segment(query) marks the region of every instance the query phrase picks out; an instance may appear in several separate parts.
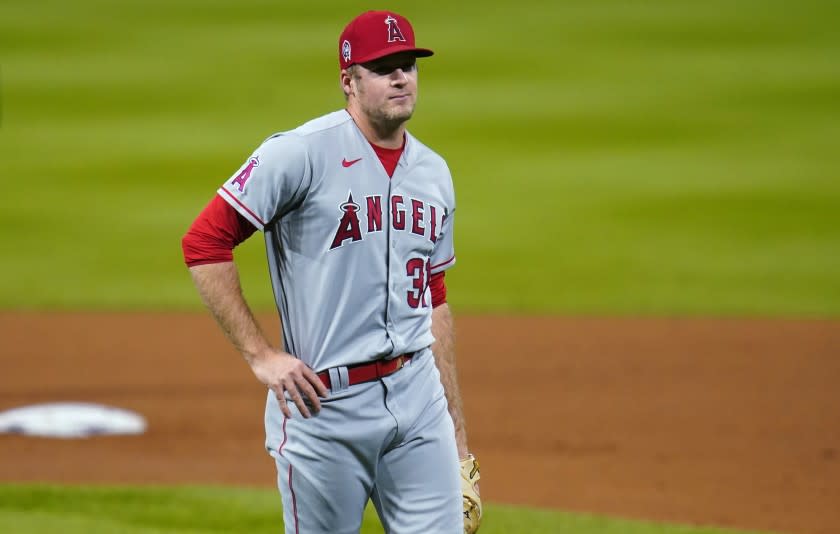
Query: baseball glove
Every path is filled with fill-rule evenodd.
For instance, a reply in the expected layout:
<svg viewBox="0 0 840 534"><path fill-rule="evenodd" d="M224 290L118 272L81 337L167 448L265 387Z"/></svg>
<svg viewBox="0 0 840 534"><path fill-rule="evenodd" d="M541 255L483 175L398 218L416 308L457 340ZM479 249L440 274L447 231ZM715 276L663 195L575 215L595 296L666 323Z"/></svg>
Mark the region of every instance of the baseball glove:
<svg viewBox="0 0 840 534"><path fill-rule="evenodd" d="M464 530L465 534L473 534L477 532L480 526L482 515L482 505L478 490L477 484L480 478L480 470L479 463L471 453L468 457L460 462L463 502Z"/></svg>

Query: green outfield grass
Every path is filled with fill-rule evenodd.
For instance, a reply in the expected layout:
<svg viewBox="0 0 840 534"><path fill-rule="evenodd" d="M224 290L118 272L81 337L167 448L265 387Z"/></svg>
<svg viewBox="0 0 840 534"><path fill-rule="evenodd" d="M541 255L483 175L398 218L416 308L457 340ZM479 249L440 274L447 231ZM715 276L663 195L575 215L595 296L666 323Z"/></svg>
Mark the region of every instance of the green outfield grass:
<svg viewBox="0 0 840 534"><path fill-rule="evenodd" d="M46 486L29 485L0 485L0 531L21 534L39 534L45 532L61 532L65 534L111 534L117 532L127 534L225 533L246 532L250 534L280 532L282 523L279 495L272 490L197 487L133 488ZM609 519L589 516L488 504L485 511L485 521L481 528L481 534L747 534L747 532L712 528L669 525ZM361 532L367 534L381 533L382 529L373 509L369 507L365 516Z"/></svg>
<svg viewBox="0 0 840 534"><path fill-rule="evenodd" d="M840 33L836 29L840 3L820 1L729 0L699 2L539 1L505 2L429 0L423 3L396 1L389 4L413 18L421 42L438 53L421 64L421 100L411 130L447 158L455 175L459 202L457 244L459 264L450 277L450 301L460 310L624 314L750 314L837 315L840 310L840 67ZM189 1L15 0L0 3L0 174L2 178L0 308L198 309L199 305L180 257L180 238L197 212L266 135L344 105L337 85L336 39L343 24L367 4L349 2ZM248 297L260 308L272 308L260 239L253 239L239 252Z"/></svg>

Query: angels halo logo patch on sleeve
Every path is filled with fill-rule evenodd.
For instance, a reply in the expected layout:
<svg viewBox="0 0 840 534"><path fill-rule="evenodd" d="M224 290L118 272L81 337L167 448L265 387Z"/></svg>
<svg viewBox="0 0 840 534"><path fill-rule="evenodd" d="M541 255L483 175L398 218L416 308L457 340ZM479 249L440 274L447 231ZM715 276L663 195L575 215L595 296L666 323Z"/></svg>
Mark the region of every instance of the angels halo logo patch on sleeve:
<svg viewBox="0 0 840 534"><path fill-rule="evenodd" d="M259 156L249 158L248 164L237 175L231 182L231 185L236 185L239 191L240 192L244 192L245 185L250 177L252 172L255 167L259 166Z"/></svg>

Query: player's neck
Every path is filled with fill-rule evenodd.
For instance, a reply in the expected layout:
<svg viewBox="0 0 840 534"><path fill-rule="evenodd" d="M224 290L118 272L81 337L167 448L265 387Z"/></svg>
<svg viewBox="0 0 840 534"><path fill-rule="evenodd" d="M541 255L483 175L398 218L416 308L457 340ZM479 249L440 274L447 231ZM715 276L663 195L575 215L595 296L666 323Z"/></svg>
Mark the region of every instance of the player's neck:
<svg viewBox="0 0 840 534"><path fill-rule="evenodd" d="M352 106L348 106L347 110L362 133L369 142L380 147L388 149L398 149L403 146L405 131L405 121L380 123L372 121L368 116L360 112Z"/></svg>

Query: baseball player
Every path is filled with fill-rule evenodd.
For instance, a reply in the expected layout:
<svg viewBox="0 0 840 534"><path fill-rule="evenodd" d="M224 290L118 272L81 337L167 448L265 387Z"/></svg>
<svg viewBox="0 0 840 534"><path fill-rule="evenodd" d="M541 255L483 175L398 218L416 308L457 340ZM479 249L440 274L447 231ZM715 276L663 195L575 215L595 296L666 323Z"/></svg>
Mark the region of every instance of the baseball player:
<svg viewBox="0 0 840 534"><path fill-rule="evenodd" d="M444 533L475 532L481 519L478 464L469 452L455 370L453 322L446 300L445 271L455 263L453 236L456 205L450 172L443 159L405 130L417 101L417 58L431 56L433 51L416 47L413 29L406 18L386 10L361 13L346 26L338 41L340 80L347 107L266 139L222 186L182 239L185 259L202 299L234 346L242 353L258 380L269 388L265 413L266 447L276 464L287 533L357 533L368 498L372 500L387 533ZM264 231L271 281L282 324L282 350L269 345L243 297L231 250L258 229Z"/></svg>

